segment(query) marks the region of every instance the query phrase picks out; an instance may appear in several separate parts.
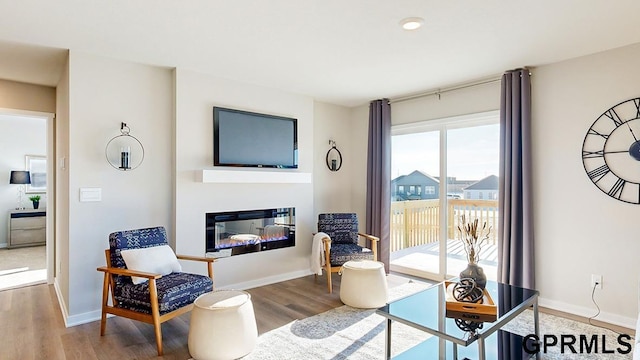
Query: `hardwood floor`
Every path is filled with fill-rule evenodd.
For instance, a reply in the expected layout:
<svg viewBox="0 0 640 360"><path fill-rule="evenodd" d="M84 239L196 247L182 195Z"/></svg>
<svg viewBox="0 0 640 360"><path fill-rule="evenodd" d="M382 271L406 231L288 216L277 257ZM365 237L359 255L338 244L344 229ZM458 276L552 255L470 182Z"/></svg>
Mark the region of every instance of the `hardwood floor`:
<svg viewBox="0 0 640 360"><path fill-rule="evenodd" d="M191 359L187 347L190 313L180 316L162 324L164 348L164 357L157 357L154 333L151 325L118 317L108 318L105 336L100 336L100 322L96 321L86 324L65 328L54 288L49 285L36 285L12 290L0 291L0 360L9 359L29 360L34 359L99 359L103 360L146 359L173 359L178 360ZM251 294L259 333L264 333L293 321L315 315L342 305L339 298L340 277L333 273L334 292L330 295L326 289L326 279L323 275L315 282L314 275L248 290ZM409 282L408 278L391 274L386 278L390 287ZM633 334L632 330L605 324L601 324L620 332ZM586 319L566 314L554 312L558 315L586 323ZM540 310L553 313L547 309Z"/></svg>
<svg viewBox="0 0 640 360"><path fill-rule="evenodd" d="M157 357L153 327L147 324L118 317L108 318L105 336L100 336L100 322L96 321L86 324L65 328L54 288L50 285L37 285L18 289L0 291L0 359L18 359L22 360L37 359L118 359L190 359L187 345L190 313L178 317L162 324L164 351L164 357ZM257 321L258 331L261 334L284 325L294 320L312 316L342 305L339 298L340 277L333 273L334 293L328 294L326 284L326 279L323 275L315 282L314 275L248 290L251 294ZM388 278L389 286L396 286L409 280L391 274Z"/></svg>

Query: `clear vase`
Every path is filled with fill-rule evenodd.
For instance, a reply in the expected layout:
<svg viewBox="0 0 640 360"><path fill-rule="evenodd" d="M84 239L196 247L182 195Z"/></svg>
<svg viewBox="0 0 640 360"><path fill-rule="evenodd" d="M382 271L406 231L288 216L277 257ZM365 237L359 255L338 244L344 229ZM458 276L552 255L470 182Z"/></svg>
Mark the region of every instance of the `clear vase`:
<svg viewBox="0 0 640 360"><path fill-rule="evenodd" d="M467 268L462 271L459 275L460 279L466 278L470 278L475 281L477 286L483 289L485 288L487 280L486 276L482 268L475 263L468 263Z"/></svg>

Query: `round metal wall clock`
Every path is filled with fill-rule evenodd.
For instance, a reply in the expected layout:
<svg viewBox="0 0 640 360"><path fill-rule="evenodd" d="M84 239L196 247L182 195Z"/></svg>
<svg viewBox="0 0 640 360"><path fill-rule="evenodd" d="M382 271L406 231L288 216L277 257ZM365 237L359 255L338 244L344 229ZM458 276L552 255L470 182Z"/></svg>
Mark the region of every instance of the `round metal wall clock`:
<svg viewBox="0 0 640 360"><path fill-rule="evenodd" d="M582 159L585 170L590 180L603 192L613 198L627 203L640 204L640 98L633 98L620 103L607 110L595 120L589 129L584 139L582 149Z"/></svg>

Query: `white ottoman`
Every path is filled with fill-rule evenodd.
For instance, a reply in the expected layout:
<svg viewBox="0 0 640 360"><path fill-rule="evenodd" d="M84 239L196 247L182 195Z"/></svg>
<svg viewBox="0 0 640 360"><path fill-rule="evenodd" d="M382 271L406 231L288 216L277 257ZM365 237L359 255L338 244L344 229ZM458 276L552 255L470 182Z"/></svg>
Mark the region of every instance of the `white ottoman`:
<svg viewBox="0 0 640 360"><path fill-rule="evenodd" d="M235 359L245 356L255 348L257 341L257 326L250 294L244 291L230 290L218 290L199 296L195 301L191 316L188 340L188 349L194 360L226 360Z"/></svg>
<svg viewBox="0 0 640 360"><path fill-rule="evenodd" d="M384 306L387 302L388 290L383 263L369 260L363 260L359 261L349 261L344 264L341 271L342 275L340 289L340 298L343 303L350 306L358 308L376 308Z"/></svg>

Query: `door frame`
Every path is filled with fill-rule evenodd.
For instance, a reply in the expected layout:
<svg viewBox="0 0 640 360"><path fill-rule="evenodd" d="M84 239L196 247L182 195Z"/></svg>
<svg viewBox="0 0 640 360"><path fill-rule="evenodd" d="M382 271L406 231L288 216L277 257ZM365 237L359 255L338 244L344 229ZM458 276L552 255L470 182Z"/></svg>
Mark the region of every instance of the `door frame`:
<svg viewBox="0 0 640 360"><path fill-rule="evenodd" d="M0 108L1 115L43 118L46 122L46 148L47 170L47 181L46 192L47 196L46 207L46 258L46 262L47 284L53 284L55 276L55 223L55 172L56 168L55 163L55 113L44 112L7 108Z"/></svg>

